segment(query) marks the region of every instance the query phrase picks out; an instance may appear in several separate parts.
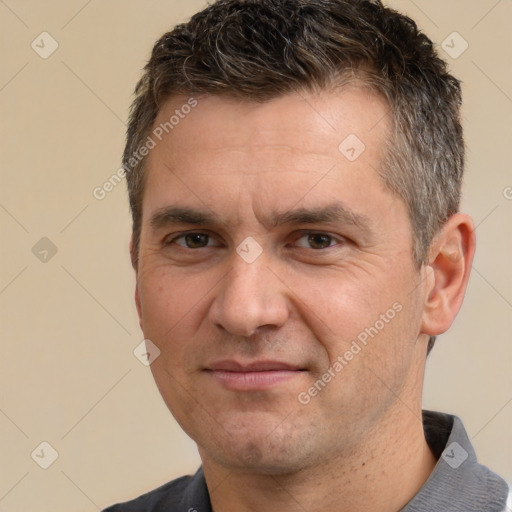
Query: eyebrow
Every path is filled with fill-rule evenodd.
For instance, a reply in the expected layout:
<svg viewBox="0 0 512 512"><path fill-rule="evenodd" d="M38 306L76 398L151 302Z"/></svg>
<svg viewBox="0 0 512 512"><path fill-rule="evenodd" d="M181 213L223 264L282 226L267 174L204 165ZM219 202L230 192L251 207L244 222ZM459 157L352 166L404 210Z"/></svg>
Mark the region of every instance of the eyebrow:
<svg viewBox="0 0 512 512"><path fill-rule="evenodd" d="M156 211L151 217L149 222L151 227L154 229L162 228L168 225L177 223L186 224L197 225L214 224L218 223L212 213L190 208L178 207L163 207Z"/></svg>
<svg viewBox="0 0 512 512"><path fill-rule="evenodd" d="M301 208L281 213L275 213L270 216L270 226L275 227L281 225L306 224L329 223L337 223L347 225L352 225L365 232L371 234L372 230L371 227L372 223L370 219L365 215L357 213L345 206L341 203L337 202L322 207L314 208Z"/></svg>
<svg viewBox="0 0 512 512"><path fill-rule="evenodd" d="M372 222L366 215L357 213L340 203L336 202L322 207L312 208L300 208L283 212L272 212L263 223L270 229L284 225L332 223L354 226L365 235L373 235ZM158 209L151 217L149 221L151 227L156 230L174 224L186 224L198 226L208 225L213 226L223 224L212 212L185 207L168 206Z"/></svg>

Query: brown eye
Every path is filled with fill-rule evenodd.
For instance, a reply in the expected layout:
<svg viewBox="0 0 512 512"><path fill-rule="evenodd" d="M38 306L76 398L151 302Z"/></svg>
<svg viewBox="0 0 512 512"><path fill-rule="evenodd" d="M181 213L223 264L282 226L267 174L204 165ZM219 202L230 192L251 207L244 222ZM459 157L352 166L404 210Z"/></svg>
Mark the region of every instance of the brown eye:
<svg viewBox="0 0 512 512"><path fill-rule="evenodd" d="M192 249L196 249L201 248L208 246L210 241L210 237L208 234L200 233L188 233L174 239L173 242L180 246Z"/></svg>
<svg viewBox="0 0 512 512"><path fill-rule="evenodd" d="M326 249L340 243L340 240L329 234L322 232L306 232L295 241L295 245L301 248L309 249L318 250Z"/></svg>
<svg viewBox="0 0 512 512"><path fill-rule="evenodd" d="M326 234L322 233L310 233L307 237L308 245L309 243L310 248L315 249L323 249L331 246L332 242L333 242L332 237Z"/></svg>
<svg viewBox="0 0 512 512"><path fill-rule="evenodd" d="M205 234L195 233L185 235L185 240L187 247L192 248L199 248L207 246L209 241L209 236Z"/></svg>

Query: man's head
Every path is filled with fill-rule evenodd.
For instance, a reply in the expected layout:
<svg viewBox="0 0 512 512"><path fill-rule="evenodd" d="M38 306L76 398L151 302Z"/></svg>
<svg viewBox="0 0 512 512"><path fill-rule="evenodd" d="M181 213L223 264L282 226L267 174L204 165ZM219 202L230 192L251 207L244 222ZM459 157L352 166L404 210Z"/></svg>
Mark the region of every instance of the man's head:
<svg viewBox="0 0 512 512"><path fill-rule="evenodd" d="M418 421L409 411L419 408L427 340L447 329L459 309L466 286L473 249L471 222L457 213L463 164L463 145L459 116L460 87L413 22L373 1L221 0L159 40L137 89L124 156L134 223L132 256L137 273L137 305L144 333L162 352L151 368L165 401L186 432L198 443L202 456L223 465L277 473L319 462L327 452L348 454L376 436L395 420Z"/></svg>
<svg viewBox="0 0 512 512"><path fill-rule="evenodd" d="M175 94L227 96L253 102L264 102L288 93L337 88L356 78L383 96L389 103L390 134L386 159L378 170L387 185L405 201L410 212L414 235L414 258L418 264L426 261L428 247L433 237L447 218L458 210L464 161L464 146L459 116L461 99L459 82L447 72L445 62L438 58L430 40L419 31L412 20L382 5L380 1L357 0L220 0L162 37L155 45L144 75L137 86L123 162L127 170L136 249L140 232L141 208L144 185L144 160L132 159L150 134L159 109L165 100Z"/></svg>
<svg viewBox="0 0 512 512"><path fill-rule="evenodd" d="M223 0L217 2L161 38L154 47L152 56L136 89L137 96L133 105L123 163L127 173L131 209L133 217L134 251L138 255L144 185L144 159L139 156L164 100L176 94L229 96L255 102L267 101L291 92L336 88L356 78L382 95L388 101L391 124L386 157L378 171L387 186L404 200L409 210L414 234L413 256L418 264L425 262L429 244L447 218L458 210L464 162L464 146L459 118L460 92L459 82L447 72L445 63L437 57L429 39L419 31L413 21L375 1L305 0L287 0L276 2L269 0Z"/></svg>

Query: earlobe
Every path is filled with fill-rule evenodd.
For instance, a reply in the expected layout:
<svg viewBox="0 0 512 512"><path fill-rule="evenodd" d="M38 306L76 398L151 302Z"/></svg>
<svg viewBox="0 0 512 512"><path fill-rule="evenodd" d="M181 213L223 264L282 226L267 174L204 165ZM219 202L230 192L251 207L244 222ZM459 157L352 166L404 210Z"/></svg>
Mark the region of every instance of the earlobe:
<svg viewBox="0 0 512 512"><path fill-rule="evenodd" d="M432 243L429 264L425 270L428 274L424 305L422 328L422 333L432 336L438 335L444 332L450 327L462 304L468 282L476 244L473 221L467 214L458 213L450 217Z"/></svg>

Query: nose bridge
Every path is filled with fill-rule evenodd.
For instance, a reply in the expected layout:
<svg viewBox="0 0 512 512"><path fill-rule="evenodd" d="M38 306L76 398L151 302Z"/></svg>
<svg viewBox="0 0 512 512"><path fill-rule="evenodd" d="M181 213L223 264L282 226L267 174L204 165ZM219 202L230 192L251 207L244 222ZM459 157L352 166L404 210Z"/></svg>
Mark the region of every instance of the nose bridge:
<svg viewBox="0 0 512 512"><path fill-rule="evenodd" d="M288 307L285 294L280 282L270 270L268 258L261 255L252 261L239 254L240 249L249 249L241 244L237 253L233 254L231 270L221 284L219 291L211 305L210 316L210 321L234 335L243 336L250 336L260 327L266 326L279 327L285 322L288 315Z"/></svg>

